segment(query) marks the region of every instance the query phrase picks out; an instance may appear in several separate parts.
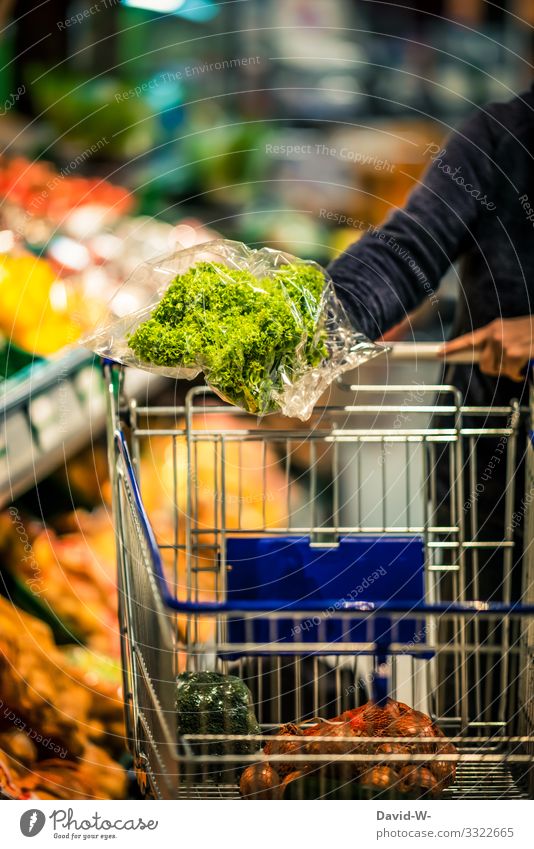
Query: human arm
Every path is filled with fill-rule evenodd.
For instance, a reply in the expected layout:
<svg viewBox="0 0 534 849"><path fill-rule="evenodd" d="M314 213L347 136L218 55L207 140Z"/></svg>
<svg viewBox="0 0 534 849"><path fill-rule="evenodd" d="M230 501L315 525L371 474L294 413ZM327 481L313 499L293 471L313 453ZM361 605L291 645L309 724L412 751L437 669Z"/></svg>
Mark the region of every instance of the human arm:
<svg viewBox="0 0 534 849"><path fill-rule="evenodd" d="M493 143L490 120L483 112L478 112L446 140L442 148L428 145L426 152L433 160L419 185L411 194L405 207L394 212L382 227L368 229L361 239L350 247L329 266L328 270L333 279L337 292L353 323L371 338L377 338L404 318L427 298L433 299L444 273L476 236L475 229L480 216L494 214L495 205L491 199Z"/></svg>

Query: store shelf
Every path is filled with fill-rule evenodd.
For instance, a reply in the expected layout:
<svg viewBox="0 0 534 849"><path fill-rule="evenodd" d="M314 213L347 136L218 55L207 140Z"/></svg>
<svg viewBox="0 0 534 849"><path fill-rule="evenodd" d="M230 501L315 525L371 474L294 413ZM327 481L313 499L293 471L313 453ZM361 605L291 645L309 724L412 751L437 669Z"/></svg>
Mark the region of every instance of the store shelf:
<svg viewBox="0 0 534 849"><path fill-rule="evenodd" d="M56 358L34 365L15 377L5 382L0 389L0 509L34 486L102 432L105 425L105 394L98 360L82 349L73 349ZM127 373L128 392L132 396L145 396L154 386L155 378L144 372L133 370Z"/></svg>

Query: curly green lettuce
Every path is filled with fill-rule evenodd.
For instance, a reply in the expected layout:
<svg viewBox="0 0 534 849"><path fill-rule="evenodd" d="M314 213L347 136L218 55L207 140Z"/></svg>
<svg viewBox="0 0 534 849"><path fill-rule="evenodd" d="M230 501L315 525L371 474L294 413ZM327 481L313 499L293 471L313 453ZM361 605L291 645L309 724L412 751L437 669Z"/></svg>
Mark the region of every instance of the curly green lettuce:
<svg viewBox="0 0 534 849"><path fill-rule="evenodd" d="M325 278L319 267L305 264L289 264L281 267L272 276L258 279L250 271L231 269L219 263L200 262L174 279L148 320L142 323L128 339L129 346L140 361L157 366L201 368L211 386L232 403L250 412L263 414L277 409L275 397L287 380L292 381L308 368L318 365L326 356L325 333L321 325L321 307Z"/></svg>

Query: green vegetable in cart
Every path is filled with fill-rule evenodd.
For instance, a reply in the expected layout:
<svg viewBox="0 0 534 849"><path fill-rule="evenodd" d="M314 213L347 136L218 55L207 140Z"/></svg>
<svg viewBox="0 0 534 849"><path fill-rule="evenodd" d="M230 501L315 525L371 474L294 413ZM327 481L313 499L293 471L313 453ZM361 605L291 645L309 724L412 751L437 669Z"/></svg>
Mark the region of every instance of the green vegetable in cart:
<svg viewBox="0 0 534 849"><path fill-rule="evenodd" d="M172 281L148 320L140 324L127 340L129 347L141 361L156 366L190 368L200 367L211 385L222 397L252 413L263 414L279 409L276 399L288 382L294 382L302 372L316 366L327 357L326 333L321 320L325 276L318 266L305 263L290 263L280 266L269 276L257 277L249 270L231 268L216 262L199 262Z"/></svg>
<svg viewBox="0 0 534 849"><path fill-rule="evenodd" d="M177 678L176 708L177 712L177 729L179 738L185 735L255 735L261 732L255 715L250 690L240 678L215 672L182 672ZM230 754L250 754L258 749L258 744L251 741L227 741L222 740L204 744L192 743L193 750L215 755Z"/></svg>

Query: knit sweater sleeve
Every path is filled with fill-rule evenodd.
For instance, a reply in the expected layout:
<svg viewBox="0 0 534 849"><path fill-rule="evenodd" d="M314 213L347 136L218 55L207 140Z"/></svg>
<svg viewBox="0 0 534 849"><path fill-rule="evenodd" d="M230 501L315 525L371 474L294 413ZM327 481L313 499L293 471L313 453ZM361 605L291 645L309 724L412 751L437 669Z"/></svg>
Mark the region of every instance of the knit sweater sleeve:
<svg viewBox="0 0 534 849"><path fill-rule="evenodd" d="M477 112L445 141L442 147L429 146L426 154L433 158L420 183L412 192L405 207L394 212L381 228L369 228L363 236L330 264L328 270L334 282L337 293L354 325L372 338L376 338L401 320L428 297L432 297L449 265L455 261L469 241L474 239L476 226L481 216L497 214L495 202L491 195L492 155L493 146L490 121L485 113Z"/></svg>

